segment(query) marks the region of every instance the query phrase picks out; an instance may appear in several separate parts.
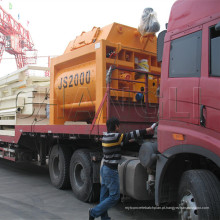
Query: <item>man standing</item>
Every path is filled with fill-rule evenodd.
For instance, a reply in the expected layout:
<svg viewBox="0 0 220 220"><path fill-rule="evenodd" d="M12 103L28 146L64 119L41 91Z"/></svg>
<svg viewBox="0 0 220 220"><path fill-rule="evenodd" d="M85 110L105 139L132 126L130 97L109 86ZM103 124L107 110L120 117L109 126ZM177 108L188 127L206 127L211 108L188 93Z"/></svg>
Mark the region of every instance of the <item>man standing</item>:
<svg viewBox="0 0 220 220"><path fill-rule="evenodd" d="M97 206L89 210L89 220L93 220L101 215L101 220L108 220L112 219L108 215L108 209L116 205L120 198L120 189L118 169L118 165L120 161L121 157L121 146L129 142L129 140L139 137L142 137L148 133L153 130L153 127L147 128L144 130L137 130L124 134L119 133L120 127L120 123L118 119L113 117L106 121L107 133L104 133L102 140L103 153L104 155L103 161L103 165L101 169L101 183L100 202Z"/></svg>

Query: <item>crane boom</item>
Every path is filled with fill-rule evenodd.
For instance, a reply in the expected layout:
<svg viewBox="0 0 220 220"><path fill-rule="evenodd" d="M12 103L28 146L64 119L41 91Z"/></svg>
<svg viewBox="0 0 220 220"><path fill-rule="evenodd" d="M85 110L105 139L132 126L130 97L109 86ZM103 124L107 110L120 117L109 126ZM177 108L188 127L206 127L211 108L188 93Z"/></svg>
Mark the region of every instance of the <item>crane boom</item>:
<svg viewBox="0 0 220 220"><path fill-rule="evenodd" d="M3 53L5 51L15 56L17 67L19 69L23 67L28 64L35 64L37 56L36 55L37 50L35 48L34 50L34 45L30 35L29 31L27 30L8 13L0 6L0 61L1 63ZM27 54L27 52L32 54L29 57Z"/></svg>

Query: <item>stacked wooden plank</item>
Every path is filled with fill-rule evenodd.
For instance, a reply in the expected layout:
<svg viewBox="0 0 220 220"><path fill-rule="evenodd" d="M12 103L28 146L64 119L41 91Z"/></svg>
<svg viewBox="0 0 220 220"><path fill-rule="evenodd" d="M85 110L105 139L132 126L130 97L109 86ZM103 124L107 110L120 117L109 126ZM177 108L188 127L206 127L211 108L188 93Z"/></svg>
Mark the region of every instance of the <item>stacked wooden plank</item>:
<svg viewBox="0 0 220 220"><path fill-rule="evenodd" d="M14 129L16 125L25 125L48 124L48 117L47 113L46 108L49 103L49 90L50 78L44 75L45 71L49 71L48 67L31 66L27 66L23 68L5 76L0 79L0 135L14 135L15 133Z"/></svg>

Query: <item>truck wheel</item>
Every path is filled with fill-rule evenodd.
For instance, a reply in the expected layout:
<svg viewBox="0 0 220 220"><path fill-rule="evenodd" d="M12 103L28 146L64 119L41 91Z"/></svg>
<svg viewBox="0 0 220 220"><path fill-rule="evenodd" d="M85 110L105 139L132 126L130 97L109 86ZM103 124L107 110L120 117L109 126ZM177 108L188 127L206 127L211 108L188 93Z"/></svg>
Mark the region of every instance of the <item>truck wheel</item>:
<svg viewBox="0 0 220 220"><path fill-rule="evenodd" d="M49 170L51 182L56 188L61 189L65 189L70 187L69 172L69 167L71 155L71 149L67 148L69 147L54 145L50 154L49 163Z"/></svg>
<svg viewBox="0 0 220 220"><path fill-rule="evenodd" d="M205 220L220 219L220 184L218 180L215 175L211 172L207 170L190 170L183 173L180 183L178 192L179 200L179 216L181 220L196 219L200 220L203 219Z"/></svg>
<svg viewBox="0 0 220 220"><path fill-rule="evenodd" d="M94 202L98 200L99 196L99 184L93 184L92 177L92 164L89 152L89 150L85 149L81 150L76 150L72 156L70 163L70 180L73 192L78 199L85 202Z"/></svg>

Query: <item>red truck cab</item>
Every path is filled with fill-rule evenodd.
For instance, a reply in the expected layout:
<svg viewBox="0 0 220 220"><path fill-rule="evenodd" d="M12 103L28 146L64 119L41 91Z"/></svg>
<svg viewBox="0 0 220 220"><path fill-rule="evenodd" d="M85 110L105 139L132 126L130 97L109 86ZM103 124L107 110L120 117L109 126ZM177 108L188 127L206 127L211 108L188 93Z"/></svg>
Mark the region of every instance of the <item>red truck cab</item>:
<svg viewBox="0 0 220 220"><path fill-rule="evenodd" d="M177 198L180 205L180 213L183 219L194 219L194 217L201 219L219 219L220 196L219 192L220 166L220 1L214 0L207 1L189 0L178 0L172 7L169 21L167 31L158 36L158 62L162 58L162 64L160 94L158 137L158 150L161 154L157 162L155 189L155 194L156 204L158 205L166 201L172 201ZM209 206L209 211L202 209L186 209L183 207L195 207L199 207Z"/></svg>

